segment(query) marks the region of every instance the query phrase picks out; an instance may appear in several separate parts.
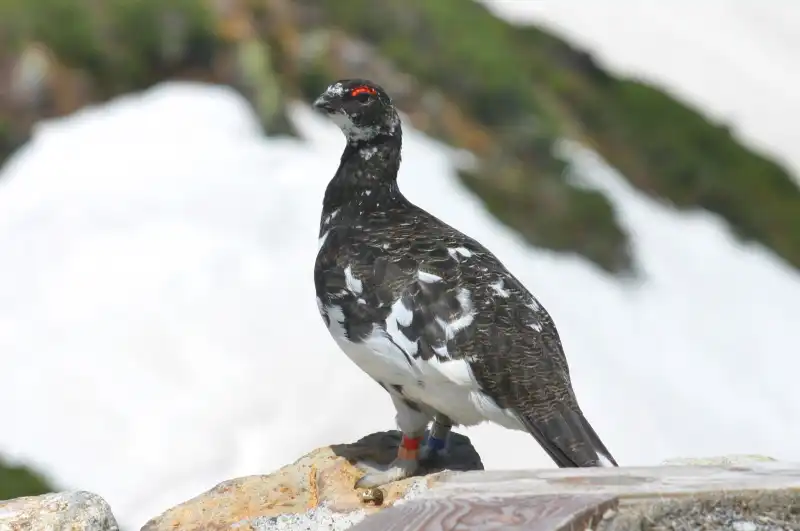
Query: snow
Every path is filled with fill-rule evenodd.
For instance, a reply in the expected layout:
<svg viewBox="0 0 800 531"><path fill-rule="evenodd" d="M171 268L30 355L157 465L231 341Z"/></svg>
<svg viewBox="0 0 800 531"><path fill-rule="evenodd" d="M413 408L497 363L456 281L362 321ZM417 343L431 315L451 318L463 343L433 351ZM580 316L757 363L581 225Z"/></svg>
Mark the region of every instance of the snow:
<svg viewBox="0 0 800 531"><path fill-rule="evenodd" d="M800 119L800 70L797 57L800 53L800 2L789 0L758 2L747 0L618 0L611 2L600 2L596 0L480 0L495 13L513 22L541 24L573 43L591 51L600 62L615 71L653 82L718 121L732 125L735 132L750 145L787 165L800 177L800 152L797 148L796 122Z"/></svg>
<svg viewBox="0 0 800 531"><path fill-rule="evenodd" d="M188 84L166 84L39 126L34 139L6 165L0 180L0 402L3 406L0 452L45 468L60 485L94 491L107 499L124 527L135 528L170 506L235 476L270 472L320 445L354 440L370 432L394 427L394 413L388 396L337 349L316 310L312 276L322 195L345 143L336 126L301 105L291 111L306 140L262 138L247 104L228 89ZM554 316L567 350L576 390L586 415L622 465L653 464L671 457L755 453L800 460L800 390L796 384L800 277L763 248L739 244L720 220L706 213L678 214L644 197L589 153L571 148L580 182L606 191L634 238L634 252L644 274L641 282L623 282L606 275L583 259L530 248L487 213L455 177L452 152L407 126L400 186L410 198L485 243L519 276ZM485 424L467 431L489 469L554 466L530 436Z"/></svg>

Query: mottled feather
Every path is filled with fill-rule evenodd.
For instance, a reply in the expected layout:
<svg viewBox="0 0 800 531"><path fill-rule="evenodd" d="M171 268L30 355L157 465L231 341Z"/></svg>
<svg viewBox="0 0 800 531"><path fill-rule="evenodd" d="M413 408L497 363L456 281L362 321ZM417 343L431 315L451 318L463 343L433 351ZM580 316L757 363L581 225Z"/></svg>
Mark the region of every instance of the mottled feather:
<svg viewBox="0 0 800 531"><path fill-rule="evenodd" d="M510 416L505 426L528 431L560 467L599 466L599 456L617 464L581 412L571 385L568 365L556 327L547 311L487 248L409 201L397 188L396 177L400 162L401 130L394 108L386 104L385 126L371 120L369 132L347 130L349 140L339 167L326 192L320 226L320 246L314 272L319 309L328 327L341 326L341 344L370 344L370 352L393 358L397 373L374 371L372 375L389 391L402 393L415 407L435 413L448 406L442 402L422 404L420 397L434 397L437 388L465 387L464 397L486 401ZM460 424L457 407L445 412ZM466 373L455 377L447 371L457 369ZM411 389L428 389L413 396ZM370 372L370 364L364 361L361 367Z"/></svg>

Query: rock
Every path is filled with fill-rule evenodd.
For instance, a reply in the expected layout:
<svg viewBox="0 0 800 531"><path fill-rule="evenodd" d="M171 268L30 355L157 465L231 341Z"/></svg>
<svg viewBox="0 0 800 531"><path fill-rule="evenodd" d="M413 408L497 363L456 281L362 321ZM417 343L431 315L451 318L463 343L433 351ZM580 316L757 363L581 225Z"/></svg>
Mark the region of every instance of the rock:
<svg viewBox="0 0 800 531"><path fill-rule="evenodd" d="M82 531L118 531L119 528L110 507L104 499L97 495L86 491L67 491L36 496L22 497L0 502L0 531L48 531L59 530Z"/></svg>
<svg viewBox="0 0 800 531"><path fill-rule="evenodd" d="M699 531L710 530L763 531L800 530L800 464L783 462L759 456L723 456L719 457L680 460L681 466L632 467L443 473L430 480L428 490L419 498L369 517L353 527L353 531L447 529L445 523L456 520L467 528L479 522L488 529L555 531L590 529L597 531Z"/></svg>
<svg viewBox="0 0 800 531"><path fill-rule="evenodd" d="M7 461L0 454L0 500L9 500L15 498L26 496L36 496L59 491L60 489L55 487L48 477L24 464Z"/></svg>
<svg viewBox="0 0 800 531"><path fill-rule="evenodd" d="M293 463L271 474L242 477L223 482L208 491L173 508L146 523L141 531L205 530L212 531L232 528L253 531L289 529L312 529L320 531L346 529L366 516L393 505L420 496L427 488L428 483L445 469L453 471L483 470L480 458L467 437L456 433L451 434L450 451L435 467L423 468L418 476L390 484L367 497L380 499L368 502L364 500L365 490L354 488L354 483L363 474L351 463L356 460L365 460L380 464L387 464L395 457L401 434L396 431L373 433L352 444L340 444L314 450Z"/></svg>

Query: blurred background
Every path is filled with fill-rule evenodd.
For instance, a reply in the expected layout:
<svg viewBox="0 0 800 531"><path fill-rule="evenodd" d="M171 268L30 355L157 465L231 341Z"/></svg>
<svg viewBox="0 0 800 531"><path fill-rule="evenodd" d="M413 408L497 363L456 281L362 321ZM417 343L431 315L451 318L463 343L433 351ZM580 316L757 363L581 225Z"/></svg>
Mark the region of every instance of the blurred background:
<svg viewBox="0 0 800 531"><path fill-rule="evenodd" d="M404 113L405 144L400 186L410 199L483 242L540 298L559 326L583 410L621 465L655 464L672 457L745 453L800 460L800 349L800 140L796 125L800 115L800 3L739 0L618 0L269 0L0 0L0 458L0 499L73 487L94 491L107 498L122 525L131 530L170 506L235 476L270 472L318 446L347 441L394 426L389 397L346 359L329 337L315 308L312 275L322 194L338 163L344 140L337 128L312 112L307 104L336 78L365 76L383 85ZM488 469L554 466L530 437L491 425L467 430Z"/></svg>

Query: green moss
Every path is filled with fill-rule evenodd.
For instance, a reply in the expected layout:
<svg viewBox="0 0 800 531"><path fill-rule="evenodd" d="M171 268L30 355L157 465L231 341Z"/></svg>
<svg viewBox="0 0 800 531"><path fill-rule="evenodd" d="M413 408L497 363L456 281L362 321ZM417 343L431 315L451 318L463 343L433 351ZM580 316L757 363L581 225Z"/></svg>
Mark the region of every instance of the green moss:
<svg viewBox="0 0 800 531"><path fill-rule="evenodd" d="M587 54L573 48L536 28L526 27L518 30L519 45L532 50L529 68L542 79L542 85L559 101L561 109L568 109L568 121L582 129L582 133L610 163L619 169L635 186L651 195L664 199L681 208L703 208L722 216L739 236L763 243L796 267L800 267L800 189L785 168L744 145L733 137L729 128L716 123L657 88L635 80L614 78L595 64Z"/></svg>
<svg viewBox="0 0 800 531"><path fill-rule="evenodd" d="M494 138L501 151L472 178L463 175L464 182L479 194L495 214L535 244L554 249L577 251L607 270L619 271L630 266L626 238L607 200L595 192L572 188L565 178L565 164L553 154L553 144L560 136L576 137L592 146L641 190L684 208L705 208L725 218L739 235L770 247L795 266L800 268L800 191L785 169L737 141L726 127L718 125L654 87L609 75L584 52L538 28L513 26L492 16L481 4L465 0L295 0L299 4L321 9L330 23L377 46L381 54L428 86L436 87ZM110 0L102 2L75 0L0 0L0 20L5 21L2 45L13 51L35 39L51 47L60 62L88 73L96 99L141 88L169 76L176 68L210 65L216 52L229 46L215 35L215 22L208 3L201 0ZM274 114L282 99L263 85L284 86L281 47L267 43L273 56L249 53L248 74L257 84L251 95L262 114ZM324 63L301 67L293 86L310 99L330 80ZM257 1L256 27L269 26L269 12ZM9 136L0 125L0 152L10 149ZM277 77L264 74L274 64Z"/></svg>
<svg viewBox="0 0 800 531"><path fill-rule="evenodd" d="M0 118L0 168L5 161L11 154L16 147L12 137L9 124Z"/></svg>
<svg viewBox="0 0 800 531"><path fill-rule="evenodd" d="M80 64L93 71L99 71L105 63L95 27L95 21L86 7L75 0L38 0L31 2L24 0L0 0L0 15L4 21L10 21L6 26L7 34L2 37L14 50L28 39L43 42L53 50L57 50L60 60L67 64Z"/></svg>
<svg viewBox="0 0 800 531"><path fill-rule="evenodd" d="M194 0L171 0L167 4L161 0L109 0L106 9L109 28L113 28L119 69L115 74L115 81L129 89L133 86L150 84L163 77L167 76L176 68L187 66L209 66L213 59L214 48L218 45L212 15L203 1Z"/></svg>
<svg viewBox="0 0 800 531"><path fill-rule="evenodd" d="M525 52L514 47L514 36L505 23L489 15L481 5L461 0L355 0L348 2L333 0L323 0L323 4L333 23L374 43L402 69L411 73L424 82L438 87L456 98L459 103L483 123L501 128L532 119L546 130L546 115L530 89L531 80L525 71L518 66L525 58Z"/></svg>
<svg viewBox="0 0 800 531"><path fill-rule="evenodd" d="M31 496L54 492L56 489L50 484L46 478L24 466L12 465L0 458L0 500L5 500L25 496Z"/></svg>
<svg viewBox="0 0 800 531"><path fill-rule="evenodd" d="M108 0L101 2L73 0L0 0L0 17L11 22L2 43L15 51L28 42L37 41L47 46L61 64L82 70L90 76L100 97L142 88L169 75L171 69L190 63L210 65L214 49L217 45L212 15L204 2L192 0L171 0L167 3L157 0Z"/></svg>
<svg viewBox="0 0 800 531"><path fill-rule="evenodd" d="M628 159L617 157L617 164L638 185L652 194L664 197L681 207L699 206L716 213L726 219L740 236L758 241L773 249L796 267L800 267L800 190L786 170L774 162L743 146L733 138L728 128L712 123L696 112L679 104L658 90L637 82L621 81L607 91L619 112L629 118L623 121L608 117L607 127L596 132L611 153L620 143L636 147Z"/></svg>
<svg viewBox="0 0 800 531"><path fill-rule="evenodd" d="M495 175L488 176L464 171L461 177L466 186L483 199L489 211L505 224L516 228L525 239L535 245L562 252L577 253L602 266L605 270L620 273L630 273L634 271L628 251L626 234L614 223L608 223L609 219L615 220L615 215L605 197L596 192L564 186L560 183L550 180L520 178L503 180L518 182L512 189L498 188Z"/></svg>

